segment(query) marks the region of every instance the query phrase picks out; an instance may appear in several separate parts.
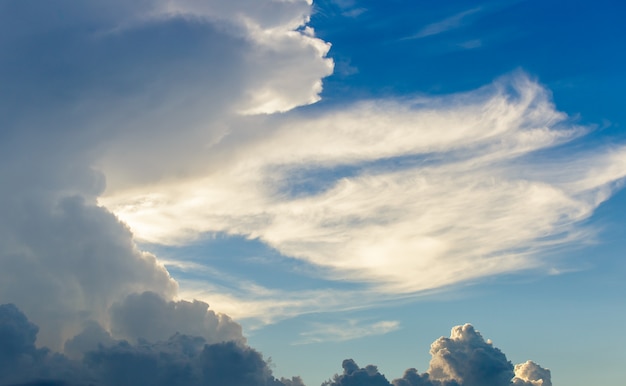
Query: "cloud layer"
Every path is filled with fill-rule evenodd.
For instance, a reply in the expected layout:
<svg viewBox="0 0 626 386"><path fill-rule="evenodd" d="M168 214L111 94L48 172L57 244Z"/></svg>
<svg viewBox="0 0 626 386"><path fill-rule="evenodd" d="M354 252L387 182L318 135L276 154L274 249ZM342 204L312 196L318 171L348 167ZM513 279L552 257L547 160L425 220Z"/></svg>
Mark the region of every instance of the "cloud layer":
<svg viewBox="0 0 626 386"><path fill-rule="evenodd" d="M259 353L241 342L231 341L212 343L199 336L177 333L164 340L151 340L139 339L136 343L113 339L97 325L92 325L70 342L75 346L89 334L100 336L100 344L84 350L78 358L70 359L64 355L50 352L47 348L36 348L35 343L38 327L29 321L19 309L11 304L0 305L0 384L117 385L197 385L214 384L234 386L242 385L276 386L305 386L299 377L276 379L267 363ZM531 361L513 367L502 352L487 341L470 324L454 327L449 338L440 337L431 346L432 359L428 371L420 375L415 368L407 370L403 377L390 382L371 364L362 369L350 358L343 362L343 374L336 375L322 386L514 386L551 386L551 372Z"/></svg>
<svg viewBox="0 0 626 386"><path fill-rule="evenodd" d="M199 385L214 384L238 386L249 385L280 386L292 386L303 385L298 377L283 381L274 378L268 364L258 352L240 343L233 341L209 344L204 338L177 333L165 340L153 341L141 340L135 344L124 341L109 340L85 352L80 360L72 360L61 354L51 352L45 348L35 348L37 329L14 304L0 305L0 376L0 384L75 385L136 385L140 384L161 385Z"/></svg>

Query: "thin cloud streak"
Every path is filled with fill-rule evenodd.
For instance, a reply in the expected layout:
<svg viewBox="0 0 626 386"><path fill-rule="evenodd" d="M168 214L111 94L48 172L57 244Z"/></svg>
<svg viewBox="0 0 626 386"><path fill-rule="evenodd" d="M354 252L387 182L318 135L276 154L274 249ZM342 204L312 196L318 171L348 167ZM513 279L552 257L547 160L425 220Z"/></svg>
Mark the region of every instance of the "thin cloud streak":
<svg viewBox="0 0 626 386"><path fill-rule="evenodd" d="M250 285L249 282L239 286L222 286L213 284L203 279L188 279L182 278L178 281L181 286L180 294L181 298L190 298L210 301L212 306L239 320L244 320L249 328L254 329L286 319L310 313L321 312L340 312L356 310L377 306L388 305L390 301L398 301L396 296L391 296L368 290L350 290L331 288L325 288L313 290L298 290L269 288L258 285Z"/></svg>
<svg viewBox="0 0 626 386"><path fill-rule="evenodd" d="M440 34L450 30L462 27L464 25L464 21L470 16L478 13L484 10L480 7L470 9L456 14L437 22L427 25L414 35L404 38L405 40L418 39Z"/></svg>
<svg viewBox="0 0 626 386"><path fill-rule="evenodd" d="M300 345L328 342L340 342L350 340L359 339L367 336L378 335L383 335L400 329L400 321L387 320L371 323L367 323L357 320L349 320L343 323L339 323L327 324L317 323L313 325L313 329L300 333L301 339L291 344Z"/></svg>

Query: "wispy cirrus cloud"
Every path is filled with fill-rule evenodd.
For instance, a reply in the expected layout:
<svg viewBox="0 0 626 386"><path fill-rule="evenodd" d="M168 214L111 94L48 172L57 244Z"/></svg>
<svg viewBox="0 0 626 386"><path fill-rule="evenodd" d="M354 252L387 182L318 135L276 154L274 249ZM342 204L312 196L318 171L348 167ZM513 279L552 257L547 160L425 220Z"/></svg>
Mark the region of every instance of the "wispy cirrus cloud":
<svg viewBox="0 0 626 386"><path fill-rule="evenodd" d="M521 73L497 80L493 85L466 94L429 98L367 101L317 113L297 112L276 117L247 118L231 133L239 139L236 144L223 141L204 162L212 167L197 176L103 195L101 202L134 228L137 238L164 244L185 244L203 233L219 232L258 239L282 253L326 270L328 279L365 284L377 292L400 295L434 289L493 275L534 269L553 270L555 264L541 255L551 248L591 237L591 230L582 225L625 175L626 149L618 145L609 149L581 151L564 156L558 148L583 136L589 129L578 125L553 106L547 90ZM251 123L261 135L246 131ZM539 151L549 156L532 158Z"/></svg>
<svg viewBox="0 0 626 386"><path fill-rule="evenodd" d="M330 324L317 323L312 326L312 329L300 333L301 339L291 344L298 345L326 342L335 342L344 341L362 338L367 336L378 335L383 335L400 329L400 322L392 320L385 320L372 323L352 319L344 322L338 322Z"/></svg>
<svg viewBox="0 0 626 386"><path fill-rule="evenodd" d="M404 39L419 39L443 33L461 27L466 23L468 18L474 15L476 15L483 11L484 8L478 7L463 11L458 13L437 22L432 23L425 26L415 34L407 37Z"/></svg>

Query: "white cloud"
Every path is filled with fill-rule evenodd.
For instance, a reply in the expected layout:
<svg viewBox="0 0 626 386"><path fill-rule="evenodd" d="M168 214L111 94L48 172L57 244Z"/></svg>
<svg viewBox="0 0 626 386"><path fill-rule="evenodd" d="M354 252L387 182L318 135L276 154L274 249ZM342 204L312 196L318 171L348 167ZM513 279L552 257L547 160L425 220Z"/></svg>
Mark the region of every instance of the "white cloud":
<svg viewBox="0 0 626 386"><path fill-rule="evenodd" d="M614 183L624 177L625 147L572 153L565 157L557 148L584 135L588 129L576 125L552 105L547 89L518 73L477 91L447 97L368 101L315 113L298 112L278 116L234 121L231 134L236 143L226 137L205 160L209 168L189 178L165 180L159 183L106 194L100 201L130 225L140 239L158 243L184 244L203 232L220 232L258 238L284 254L330 270L332 279L370 283L372 289L390 294L413 293L492 275L553 266L539 254L547 248L586 238L589 231L580 225L600 203L610 196ZM552 156L531 157L537 150Z"/></svg>
<svg viewBox="0 0 626 386"><path fill-rule="evenodd" d="M388 296L382 295L372 291L343 290L329 289L302 290L298 291L269 288L252 283L244 281L236 285L226 287L216 285L206 280L201 279L197 280L181 279L179 282L181 286L180 296L184 298L203 299L211 302L212 307L226 313L238 320L246 320L248 328L254 329L292 317L315 312L334 312L360 309L391 300Z"/></svg>
<svg viewBox="0 0 626 386"><path fill-rule="evenodd" d="M519 386L552 386L551 377L551 373L549 369L542 368L542 367L532 361L528 361L521 364L516 364L514 368L515 376L512 382L512 385Z"/></svg>
<svg viewBox="0 0 626 386"><path fill-rule="evenodd" d="M410 39L418 39L426 37L443 33L447 31L461 27L466 19L472 15L478 13L483 10L480 7L467 10L456 14L442 20L425 26L420 31L413 35L407 38Z"/></svg>
<svg viewBox="0 0 626 386"><path fill-rule="evenodd" d="M106 186L122 188L166 179L173 175L196 175L199 156L228 137L232 117L241 113L270 113L317 101L322 78L332 72L333 62L325 56L329 46L315 37L313 30L300 31L310 16L311 1L250 1L236 3L225 1L101 1L79 2L51 0L34 7L28 2L11 2L0 5L0 53L11 61L0 69L3 123L0 136L0 302L12 302L28 313L41 328L38 342L59 350L66 339L75 335L86 321L96 321L105 329L111 329L110 306L148 290L158 295L169 308L181 310L160 333L174 332L177 323L195 333L206 326L212 312L185 312L192 303L176 302L179 287L155 256L139 250L129 229L96 201ZM96 162L108 171L106 176L94 169Z"/></svg>
<svg viewBox="0 0 626 386"><path fill-rule="evenodd" d="M323 386L361 385L384 386L500 386L551 386L551 376L550 371L530 361L514 367L508 360L502 351L495 347L490 340L485 341L480 333L469 324L453 327L450 338L442 337L432 343L430 353L432 357L428 371L420 374L416 368L407 369L402 377L394 380L390 383L384 375L379 372L377 366L371 364L361 369L353 359L345 359L342 364L344 374L337 374L328 381L323 383Z"/></svg>
<svg viewBox="0 0 626 386"><path fill-rule="evenodd" d="M397 321L387 320L371 323L367 323L357 320L349 320L343 323L336 323L328 324L318 323L313 325L313 329L300 333L301 339L295 342L296 345L318 343L332 341L344 341L363 338L363 337L375 335L383 335L399 329L401 324Z"/></svg>

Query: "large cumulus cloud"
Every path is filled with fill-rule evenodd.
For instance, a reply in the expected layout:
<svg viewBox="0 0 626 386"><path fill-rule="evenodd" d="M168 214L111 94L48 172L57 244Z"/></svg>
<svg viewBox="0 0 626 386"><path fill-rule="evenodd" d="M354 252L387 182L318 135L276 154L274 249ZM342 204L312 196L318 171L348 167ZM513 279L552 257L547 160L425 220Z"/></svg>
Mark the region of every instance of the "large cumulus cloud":
<svg viewBox="0 0 626 386"><path fill-rule="evenodd" d="M56 200L48 198L40 199L25 194L2 203L2 222L6 225L0 233L1 245L0 298L2 302L13 302L29 313L35 322L42 326L41 343L59 349L65 339L78 332L83 321L90 319L98 320L106 324L109 306L133 292L153 291L161 296L170 297L175 294L177 286L153 255L138 250L133 241L129 230L110 213L79 196L62 197Z"/></svg>
<svg viewBox="0 0 626 386"><path fill-rule="evenodd" d="M235 115L281 111L318 100L322 78L332 71L332 61L324 57L329 47L305 27L311 7L307 1L251 1L235 7L226 1L102 1L80 2L57 0L47 2L10 0L0 3L0 111L3 117L0 140L0 302L14 302L41 327L38 343L57 350L87 324L98 323L104 330L132 340L147 334L150 339L166 339L177 330L205 337L209 341L242 340L240 327L223 315L208 310L205 302L172 302L177 294L177 284L154 256L137 248L130 229L96 201L106 188L161 179L165 174L190 172L187 154L201 153L229 131L228 120ZM140 316L129 311L129 304L163 318L160 326L138 335L136 325ZM96 169L109 170L106 175Z"/></svg>

